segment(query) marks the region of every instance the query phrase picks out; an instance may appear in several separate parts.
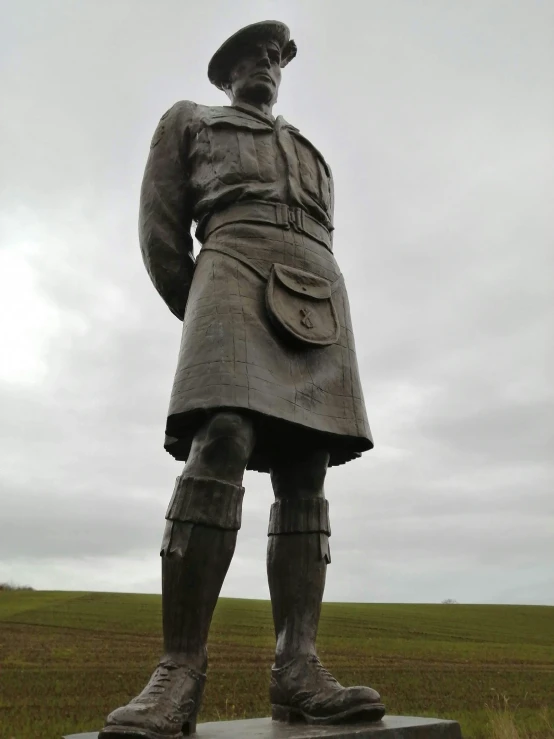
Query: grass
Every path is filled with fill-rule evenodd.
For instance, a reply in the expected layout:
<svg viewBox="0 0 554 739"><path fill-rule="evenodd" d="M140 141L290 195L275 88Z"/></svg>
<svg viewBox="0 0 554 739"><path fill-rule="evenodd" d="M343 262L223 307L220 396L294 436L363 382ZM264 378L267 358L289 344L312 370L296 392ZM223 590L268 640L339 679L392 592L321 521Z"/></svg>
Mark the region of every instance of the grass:
<svg viewBox="0 0 554 739"><path fill-rule="evenodd" d="M510 704L509 700L506 696L502 696L495 694L492 698L491 703L487 705L488 723L489 733L490 739L528 739L532 735L518 719L517 713ZM537 734L544 739L552 739L554 736L554 726L551 722L551 712L545 707L539 713Z"/></svg>
<svg viewBox="0 0 554 739"><path fill-rule="evenodd" d="M318 650L324 662L344 684L371 684L381 691L389 713L453 718L461 722L465 739L554 739L554 608L548 607L438 605L324 604ZM0 592L0 739L59 739L64 734L98 730L106 714L143 689L161 650L160 597L145 595L7 590ZM210 661L209 676L200 721L266 716L270 710L267 695L269 667L272 661L273 634L269 602L222 599L216 610L209 643Z"/></svg>

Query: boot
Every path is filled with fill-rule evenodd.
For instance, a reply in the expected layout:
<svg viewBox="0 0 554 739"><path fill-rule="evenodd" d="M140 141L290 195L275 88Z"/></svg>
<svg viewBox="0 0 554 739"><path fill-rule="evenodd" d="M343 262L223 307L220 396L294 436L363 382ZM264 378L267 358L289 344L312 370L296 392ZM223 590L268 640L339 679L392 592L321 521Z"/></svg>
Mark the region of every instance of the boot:
<svg viewBox="0 0 554 739"><path fill-rule="evenodd" d="M168 520L162 544L162 599L164 654L144 690L128 704L113 711L107 718L105 727L99 734L99 739L181 739L194 733L204 687L207 662L206 643L213 613L222 585L234 552L240 521L243 488L216 480L180 477L166 516Z"/></svg>
<svg viewBox="0 0 554 739"><path fill-rule="evenodd" d="M127 705L117 709L108 716L105 727L99 734L99 738L114 739L177 739L194 734L196 730L196 718L201 699L205 681L205 675L185 665L181 665L163 656L143 691Z"/></svg>
<svg viewBox="0 0 554 739"><path fill-rule="evenodd" d="M283 499L273 505L269 531L267 567L276 637L276 658L271 672L270 695L273 720L314 724L337 724L358 721L378 721L386 713L377 690L361 686L345 688L321 665L315 647L325 581L327 564L330 562L328 504L324 498L301 499Z"/></svg>

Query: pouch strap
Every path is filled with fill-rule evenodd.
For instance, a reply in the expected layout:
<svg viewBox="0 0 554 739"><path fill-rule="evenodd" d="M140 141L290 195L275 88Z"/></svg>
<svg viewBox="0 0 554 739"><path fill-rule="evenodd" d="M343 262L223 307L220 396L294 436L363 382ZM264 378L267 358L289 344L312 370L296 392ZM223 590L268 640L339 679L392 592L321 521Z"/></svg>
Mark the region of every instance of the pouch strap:
<svg viewBox="0 0 554 739"><path fill-rule="evenodd" d="M222 244L214 244L212 245L203 246L200 253L207 251L213 251L222 253L244 264L260 276L263 280L267 281L270 273L263 270L246 257L237 251L229 247Z"/></svg>
<svg viewBox="0 0 554 739"><path fill-rule="evenodd" d="M213 251L222 253L230 257L235 259L251 269L264 280L268 281L272 268L267 272L263 270L246 257L234 249L225 245L217 243L208 245L202 247L201 252L208 251ZM343 277L342 273L330 284L331 293L335 292L343 282Z"/></svg>

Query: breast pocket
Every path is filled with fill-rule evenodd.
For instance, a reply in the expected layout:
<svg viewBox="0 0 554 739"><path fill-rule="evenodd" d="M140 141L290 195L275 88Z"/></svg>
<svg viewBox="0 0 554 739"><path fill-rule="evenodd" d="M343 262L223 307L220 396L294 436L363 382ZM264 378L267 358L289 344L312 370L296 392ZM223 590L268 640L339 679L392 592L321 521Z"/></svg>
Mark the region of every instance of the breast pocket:
<svg viewBox="0 0 554 739"><path fill-rule="evenodd" d="M331 206L331 179L329 167L320 153L304 136L297 131L291 131L298 163L298 172L303 191L309 193L328 213Z"/></svg>
<svg viewBox="0 0 554 739"><path fill-rule="evenodd" d="M209 117L198 134L197 142L205 151L209 160L213 175L222 182L230 185L245 181L274 182L277 178L273 130L271 126L262 122L231 115Z"/></svg>

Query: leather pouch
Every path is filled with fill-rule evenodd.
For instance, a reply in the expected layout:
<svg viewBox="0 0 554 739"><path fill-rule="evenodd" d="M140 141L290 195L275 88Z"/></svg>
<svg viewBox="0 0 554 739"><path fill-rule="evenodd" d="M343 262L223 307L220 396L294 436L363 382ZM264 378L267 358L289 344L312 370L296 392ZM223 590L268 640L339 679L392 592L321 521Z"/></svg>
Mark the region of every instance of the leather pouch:
<svg viewBox="0 0 554 739"><path fill-rule="evenodd" d="M266 307L272 323L281 336L297 345L313 347L325 347L337 342L340 335L340 326L331 294L341 281L340 277L334 284L323 278L293 267L275 263L272 266L266 288Z"/></svg>

